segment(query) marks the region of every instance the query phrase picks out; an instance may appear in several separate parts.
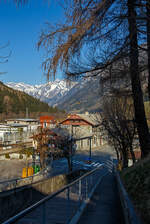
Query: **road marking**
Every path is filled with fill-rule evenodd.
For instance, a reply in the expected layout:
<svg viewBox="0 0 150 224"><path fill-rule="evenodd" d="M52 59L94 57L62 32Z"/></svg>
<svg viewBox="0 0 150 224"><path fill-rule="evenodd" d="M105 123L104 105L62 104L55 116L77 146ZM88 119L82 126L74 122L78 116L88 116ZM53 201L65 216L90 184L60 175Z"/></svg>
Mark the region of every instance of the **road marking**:
<svg viewBox="0 0 150 224"><path fill-rule="evenodd" d="M73 164L81 165L87 167L97 167L95 166L100 167L102 164L98 162L92 162L91 164L87 164L82 161L74 160L73 161L72 160Z"/></svg>
<svg viewBox="0 0 150 224"><path fill-rule="evenodd" d="M82 163L81 162L73 160L73 163L78 164Z"/></svg>
<svg viewBox="0 0 150 224"><path fill-rule="evenodd" d="M96 166L100 164L101 163L96 163L92 166Z"/></svg>

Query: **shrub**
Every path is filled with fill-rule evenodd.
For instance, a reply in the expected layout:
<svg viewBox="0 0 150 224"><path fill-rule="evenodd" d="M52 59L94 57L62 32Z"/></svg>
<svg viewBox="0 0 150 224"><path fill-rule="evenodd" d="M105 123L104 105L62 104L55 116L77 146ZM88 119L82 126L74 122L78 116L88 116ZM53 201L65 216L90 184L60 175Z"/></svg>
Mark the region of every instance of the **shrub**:
<svg viewBox="0 0 150 224"><path fill-rule="evenodd" d="M21 153L19 156L19 159L23 159L23 155Z"/></svg>
<svg viewBox="0 0 150 224"><path fill-rule="evenodd" d="M10 155L7 153L6 155L5 153L5 158L8 159L10 159Z"/></svg>

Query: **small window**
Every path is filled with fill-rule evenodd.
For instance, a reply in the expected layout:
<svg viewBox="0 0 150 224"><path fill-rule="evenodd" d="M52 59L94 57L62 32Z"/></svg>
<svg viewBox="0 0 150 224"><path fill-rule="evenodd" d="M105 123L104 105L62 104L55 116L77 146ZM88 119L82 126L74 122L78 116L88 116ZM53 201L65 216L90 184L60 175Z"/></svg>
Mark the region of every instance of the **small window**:
<svg viewBox="0 0 150 224"><path fill-rule="evenodd" d="M94 136L94 144L96 144L97 140L96 136Z"/></svg>
<svg viewBox="0 0 150 224"><path fill-rule="evenodd" d="M90 144L90 140L88 138L87 140L87 146L91 145Z"/></svg>

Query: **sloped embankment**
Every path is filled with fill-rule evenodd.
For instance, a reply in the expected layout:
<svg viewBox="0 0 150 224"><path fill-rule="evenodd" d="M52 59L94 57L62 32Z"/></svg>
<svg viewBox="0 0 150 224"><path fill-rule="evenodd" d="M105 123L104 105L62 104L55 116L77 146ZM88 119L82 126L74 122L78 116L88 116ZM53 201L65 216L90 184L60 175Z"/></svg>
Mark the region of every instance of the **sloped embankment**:
<svg viewBox="0 0 150 224"><path fill-rule="evenodd" d="M144 223L145 224L149 224L150 222L150 155L148 158L137 163L132 167L128 168L125 170L121 172L121 177L123 181L125 187L134 205L135 209L140 216Z"/></svg>

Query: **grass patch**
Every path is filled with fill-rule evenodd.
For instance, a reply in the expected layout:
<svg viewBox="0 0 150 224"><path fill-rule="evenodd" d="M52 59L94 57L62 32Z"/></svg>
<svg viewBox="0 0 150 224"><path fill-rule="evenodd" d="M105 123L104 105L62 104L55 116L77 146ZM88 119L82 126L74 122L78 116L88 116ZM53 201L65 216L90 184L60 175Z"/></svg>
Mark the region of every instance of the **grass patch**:
<svg viewBox="0 0 150 224"><path fill-rule="evenodd" d="M121 174L121 178L128 193L132 201L137 212L138 213L145 224L150 224L150 155L149 157L145 159L140 161L133 166L124 170L119 174Z"/></svg>

